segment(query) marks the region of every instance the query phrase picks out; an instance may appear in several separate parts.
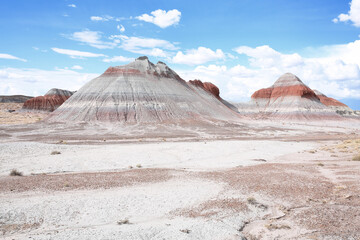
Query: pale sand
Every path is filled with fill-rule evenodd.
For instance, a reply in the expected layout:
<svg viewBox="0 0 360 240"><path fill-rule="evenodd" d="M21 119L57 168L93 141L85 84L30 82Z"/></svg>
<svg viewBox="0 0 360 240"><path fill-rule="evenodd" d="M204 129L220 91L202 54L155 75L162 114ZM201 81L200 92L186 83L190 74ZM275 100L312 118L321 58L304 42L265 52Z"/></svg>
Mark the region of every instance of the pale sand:
<svg viewBox="0 0 360 240"><path fill-rule="evenodd" d="M47 112L37 112L21 111L21 109L23 105L23 103L0 103L0 125L7 124L11 125L16 124L22 124L33 123L38 122L46 117L49 113ZM15 110L15 112L10 112L7 110Z"/></svg>
<svg viewBox="0 0 360 240"><path fill-rule="evenodd" d="M163 139L155 135L148 139L139 139L135 134L145 130L133 128L133 133L123 136L127 129L118 128L113 140L102 141L103 135L97 135L101 129L108 130L106 124L94 132L84 131L89 127L70 130L66 126L24 125L1 127L0 160L0 236L4 239L179 239L360 239L360 162L351 160L353 156L360 153L360 141L358 135L359 124L331 123L283 124L267 122L255 122L242 125L227 125L222 128L191 129L198 134L193 142L172 132L173 138ZM68 144L54 144L65 136L77 136L78 132L94 136L92 143L75 138ZM13 168L25 173L23 177L8 177ZM239 135L247 140L215 140L227 136L235 138ZM121 143L118 136L131 137L131 143ZM120 224L116 222L129 219L130 224ZM47 138L47 134L59 133L57 137ZM59 155L51 155L51 151L60 151ZM43 133L41 126L47 127ZM180 142L168 142L173 139Z"/></svg>
<svg viewBox="0 0 360 240"><path fill-rule="evenodd" d="M83 145L49 144L29 142L0 143L0 176L8 175L12 169L16 169L27 175L32 174L66 172L81 172L112 171L128 169L130 165L135 168L139 163L142 167L149 168L161 168L184 169L200 171L219 169L223 169L240 166L247 166L262 163L261 159L271 162L282 155L294 153L319 147L319 143L313 142L301 142L269 141L260 140L256 141L232 141L188 142L179 142L114 144L98 145ZM50 155L54 151L58 151L62 154L54 155Z"/></svg>

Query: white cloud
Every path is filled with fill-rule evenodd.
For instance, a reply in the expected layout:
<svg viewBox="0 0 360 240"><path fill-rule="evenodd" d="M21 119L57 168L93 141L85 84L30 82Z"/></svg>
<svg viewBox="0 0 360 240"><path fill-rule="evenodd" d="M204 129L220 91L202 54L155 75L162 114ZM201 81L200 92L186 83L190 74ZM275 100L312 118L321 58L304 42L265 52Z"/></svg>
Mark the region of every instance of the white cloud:
<svg viewBox="0 0 360 240"><path fill-rule="evenodd" d="M92 16L89 18L93 21L105 22L110 21L116 21L118 22L122 20L124 20L127 18L118 17L114 17L109 15L106 15L102 16Z"/></svg>
<svg viewBox="0 0 360 240"><path fill-rule="evenodd" d="M303 60L300 55L296 53L292 54L282 54L269 47L268 45L265 45L254 48L243 46L234 49L237 53L246 55L250 57L250 62L252 66L257 67L272 67L276 66L280 64L286 67L297 66L303 64Z"/></svg>
<svg viewBox="0 0 360 240"><path fill-rule="evenodd" d="M101 49L111 49L115 47L116 45L116 43L112 42L106 42L101 40L102 36L101 37L101 32L96 31L84 30L85 31L77 32L73 33L69 38L73 40L81 42L89 45L96 48Z"/></svg>
<svg viewBox="0 0 360 240"><path fill-rule="evenodd" d="M130 58L122 56L113 56L115 57L104 59L103 58L103 62L130 62L134 60L133 58Z"/></svg>
<svg viewBox="0 0 360 240"><path fill-rule="evenodd" d="M172 58L172 62L182 64L193 65L202 64L211 61L225 59L225 55L221 49L216 49L218 50L214 51L208 48L202 47L197 48L199 49L195 49L187 50L185 54L184 53L180 51Z"/></svg>
<svg viewBox="0 0 360 240"><path fill-rule="evenodd" d="M13 60L17 60L25 62L27 62L27 60L25 59L19 58L15 56L8 54L0 53L0 59L6 59Z"/></svg>
<svg viewBox="0 0 360 240"><path fill-rule="evenodd" d="M66 49L54 48L50 48L55 52L56 52L60 54L68 55L73 58L77 58L92 57L106 57L106 55L102 54L98 54L89 52L85 52L81 51Z"/></svg>
<svg viewBox="0 0 360 240"><path fill-rule="evenodd" d="M125 32L125 27L122 25L117 25L117 28L121 33Z"/></svg>
<svg viewBox="0 0 360 240"><path fill-rule="evenodd" d="M72 69L77 70L81 70L84 68L78 65L75 65L70 68Z"/></svg>
<svg viewBox="0 0 360 240"><path fill-rule="evenodd" d="M68 7L76 8L76 5L74 4L69 4Z"/></svg>
<svg viewBox="0 0 360 240"><path fill-rule="evenodd" d="M318 48L312 50L311 54L316 54L317 57L304 57L297 53L287 54L279 52L266 45L253 48L246 46L242 46L235 49L239 54L246 55L249 59L249 66L237 65L233 67L229 67L224 65L201 65L196 67L191 71L179 71L180 76L187 80L195 79L199 79L212 82L218 86L221 92L221 96L225 99L236 102L249 100L252 94L257 90L271 86L275 82L278 77L287 72L295 73L303 82L313 89L316 89L331 97L339 99L346 98L355 98L360 99L360 57L360 39L346 44L325 46Z"/></svg>
<svg viewBox="0 0 360 240"><path fill-rule="evenodd" d="M160 57L166 57L171 55L167 52L163 50L175 50L179 48L174 45L174 44L168 41L160 39L149 38L135 37L129 37L125 35L114 35L109 38L112 39L119 44L120 44L119 47L127 51L135 53L143 54L151 56Z"/></svg>
<svg viewBox="0 0 360 240"><path fill-rule="evenodd" d="M346 14L343 13L338 16L338 17L333 19L332 21L335 23L342 22L346 22L351 21L355 27L360 27L360 0L352 0L352 2L350 4L350 9L348 13Z"/></svg>
<svg viewBox="0 0 360 240"><path fill-rule="evenodd" d="M113 20L114 18L114 17L107 15L106 15L102 17L98 16L92 16L89 18L93 21L106 21Z"/></svg>
<svg viewBox="0 0 360 240"><path fill-rule="evenodd" d="M0 95L9 95L20 94L33 96L37 96L45 94L49 89L54 88L58 88L70 90L77 90L90 80L98 76L100 74L88 73L80 73L75 71L62 69L49 71L37 69L28 69L8 68L0 69Z"/></svg>
<svg viewBox="0 0 360 240"><path fill-rule="evenodd" d="M176 9L170 10L167 12L164 10L159 9L151 12L151 15L146 14L136 17L136 19L152 23L162 28L164 28L169 27L169 26L178 24L180 20L181 16L181 12Z"/></svg>

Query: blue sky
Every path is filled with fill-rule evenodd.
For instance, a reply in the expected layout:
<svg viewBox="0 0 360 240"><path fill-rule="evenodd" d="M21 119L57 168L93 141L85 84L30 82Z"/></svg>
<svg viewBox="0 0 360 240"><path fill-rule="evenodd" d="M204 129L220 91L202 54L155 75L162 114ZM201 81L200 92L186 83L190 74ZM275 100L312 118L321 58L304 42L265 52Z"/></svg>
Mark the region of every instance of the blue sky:
<svg viewBox="0 0 360 240"><path fill-rule="evenodd" d="M2 34L0 41L0 94L16 94L39 95L54 87L76 90L86 82L102 73L110 66L122 65L141 55L147 55L152 62L164 61L186 80L199 79L212 82L219 86L223 98L233 101L246 101L256 89L270 86L282 73L292 72L300 77L307 85L348 104L355 109L360 109L360 39L360 0L319 0L315 1L267 0L200 1L153 1L143 0L131 1L59 0L55 1L43 0L2 0L0 7L0 30Z"/></svg>

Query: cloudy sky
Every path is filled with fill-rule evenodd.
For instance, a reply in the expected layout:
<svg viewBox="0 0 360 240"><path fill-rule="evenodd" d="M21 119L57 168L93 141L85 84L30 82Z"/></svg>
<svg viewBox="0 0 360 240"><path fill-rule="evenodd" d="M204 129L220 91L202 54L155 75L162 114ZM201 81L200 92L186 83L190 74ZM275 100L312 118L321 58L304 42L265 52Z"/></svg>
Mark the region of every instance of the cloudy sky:
<svg viewBox="0 0 360 240"><path fill-rule="evenodd" d="M247 101L255 90L269 86L283 73L292 72L301 78L305 84L345 103L354 109L360 109L360 0L303 0L299 1L285 0L228 0L220 1L148 0L103 0L2 0L0 6L0 95L20 94L31 95L41 95L54 87L72 90L76 90L88 81L102 73L110 66L123 65L142 55L146 55L154 62L161 61L165 62L186 80L197 79L213 82L219 87L223 98L233 101Z"/></svg>

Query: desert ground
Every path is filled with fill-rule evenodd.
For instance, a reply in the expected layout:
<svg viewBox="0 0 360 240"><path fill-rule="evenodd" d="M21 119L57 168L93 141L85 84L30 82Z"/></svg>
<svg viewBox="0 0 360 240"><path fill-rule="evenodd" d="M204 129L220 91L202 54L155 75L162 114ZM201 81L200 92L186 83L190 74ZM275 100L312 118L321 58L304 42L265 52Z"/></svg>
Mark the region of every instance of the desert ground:
<svg viewBox="0 0 360 240"><path fill-rule="evenodd" d="M74 127L58 124L46 124L32 114L19 112L15 116L3 110L1 114L0 137L0 234L2 239L252 239L360 239L360 121L291 123L245 119L238 123L219 123L215 126L180 125L150 125L139 130L136 125L115 127L104 124L81 124Z"/></svg>

